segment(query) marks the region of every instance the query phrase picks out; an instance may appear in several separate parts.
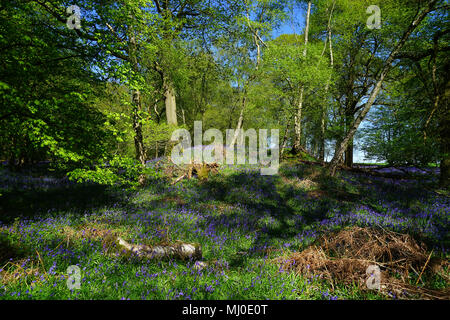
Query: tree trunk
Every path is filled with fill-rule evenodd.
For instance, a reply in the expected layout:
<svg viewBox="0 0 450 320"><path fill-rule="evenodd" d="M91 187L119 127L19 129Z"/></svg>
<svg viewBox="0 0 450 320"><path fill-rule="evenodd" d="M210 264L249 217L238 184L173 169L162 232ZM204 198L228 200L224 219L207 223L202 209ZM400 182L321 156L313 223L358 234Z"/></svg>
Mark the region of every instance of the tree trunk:
<svg viewBox="0 0 450 320"><path fill-rule="evenodd" d="M135 145L136 159L143 165L145 165L146 158L145 153L145 149L143 141L142 126L141 118L140 114L141 108L141 94L139 88L132 88L132 121L133 129L135 134L134 139ZM133 30L130 30L130 34L129 55L133 70L136 73L138 73L137 50L135 35Z"/></svg>
<svg viewBox="0 0 450 320"><path fill-rule="evenodd" d="M322 106L321 123L320 138L319 155L319 159L323 164L325 161L325 136L326 122L327 110L326 105ZM335 6L335 2L334 0L330 14L327 27L328 33L328 37L330 53L330 67L332 72L334 66L334 59L332 41L331 21L333 13ZM331 80L332 75L331 73L326 83L325 92L325 97L327 100L327 96ZM325 51L326 45L326 40L324 49Z"/></svg>
<svg viewBox="0 0 450 320"><path fill-rule="evenodd" d="M304 33L305 47L303 52L303 56L306 57L307 55L307 49L309 33L310 18L311 8L312 3L309 0L308 5L306 20L305 32Z"/></svg>
<svg viewBox="0 0 450 320"><path fill-rule="evenodd" d="M369 98L360 113L355 119L353 124L343 140L338 147L332 160L329 166L329 172L331 176L335 175L340 159L346 150L349 143L352 139L361 122L362 122L374 103L381 89L381 87L386 76L392 67L392 62L394 61L395 57L404 45L411 34L422 21L433 9L437 1L438 0L428 1L427 8L418 14L409 26L398 43L392 51L386 61L381 71L377 82L371 93Z"/></svg>
<svg viewBox="0 0 450 320"><path fill-rule="evenodd" d="M164 84L163 82L164 90L165 103L167 122L168 124L177 126L178 125L177 121L176 106L176 101L175 90L172 83L166 78L164 78Z"/></svg>
<svg viewBox="0 0 450 320"><path fill-rule="evenodd" d="M300 91L300 95L296 113L294 119L295 135L295 139L293 149L293 150L297 155L303 149L301 145L302 130L301 123L302 119L303 103L303 94L304 90L303 85Z"/></svg>
<svg viewBox="0 0 450 320"><path fill-rule="evenodd" d="M136 155L136 159L143 165L145 165L146 158L145 153L145 149L143 141L142 128L141 119L139 113L141 109L141 96L139 90L135 89L133 92L133 129L135 133L134 139L135 145Z"/></svg>
<svg viewBox="0 0 450 320"><path fill-rule="evenodd" d="M350 141L345 152L345 162L344 162L347 167L351 168L353 165L353 150L354 152L353 148L354 148L353 144L353 140L351 141Z"/></svg>
<svg viewBox="0 0 450 320"><path fill-rule="evenodd" d="M304 86L302 85L300 89L299 101L297 107L297 112L295 116L294 122L295 128L295 138L293 151L298 154L303 149L301 145L302 132L301 124L302 118L303 104ZM307 50L309 31L310 18L311 8L311 0L308 3L308 8L306 18L306 24L304 33L304 37L305 45L303 53L303 57L306 58L307 54Z"/></svg>
<svg viewBox="0 0 450 320"><path fill-rule="evenodd" d="M335 150L334 154L336 154L337 153L342 142L342 140L337 140L335 146ZM338 165L342 165L344 162L344 155L342 154L338 160Z"/></svg>
<svg viewBox="0 0 450 320"><path fill-rule="evenodd" d="M347 147L345 151L345 162L344 162L346 166L351 168L353 164L353 140L352 138L349 142ZM354 110L353 105L347 107L350 109L347 109L345 122L346 120L346 127L347 131L350 130L351 126L353 122L353 118Z"/></svg>
<svg viewBox="0 0 450 320"><path fill-rule="evenodd" d="M289 130L289 121L286 125L286 126L284 134L281 148L280 152L280 156L284 156L283 155L286 148L288 138Z"/></svg>
<svg viewBox="0 0 450 320"><path fill-rule="evenodd" d="M319 156L318 154L319 160L323 163L325 160L325 124L326 112L326 108L322 106L321 122L319 148Z"/></svg>
<svg viewBox="0 0 450 320"><path fill-rule="evenodd" d="M234 133L232 141L229 146L230 147L234 147L234 146L236 143L239 136L240 130L242 128L244 111L246 103L246 93L244 93L244 95L242 99L242 105L236 129Z"/></svg>

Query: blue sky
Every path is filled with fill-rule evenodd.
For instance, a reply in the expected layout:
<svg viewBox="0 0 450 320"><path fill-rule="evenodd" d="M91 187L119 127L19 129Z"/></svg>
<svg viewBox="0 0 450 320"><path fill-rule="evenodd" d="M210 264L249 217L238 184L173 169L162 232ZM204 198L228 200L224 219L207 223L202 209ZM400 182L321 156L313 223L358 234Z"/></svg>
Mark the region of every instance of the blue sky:
<svg viewBox="0 0 450 320"><path fill-rule="evenodd" d="M303 30L305 26L305 22L306 10L297 6L294 9L293 14L289 14L290 16L280 27L272 32L273 37L275 38L282 34L290 34L294 33L294 29L295 29L295 33L299 34L303 33Z"/></svg>

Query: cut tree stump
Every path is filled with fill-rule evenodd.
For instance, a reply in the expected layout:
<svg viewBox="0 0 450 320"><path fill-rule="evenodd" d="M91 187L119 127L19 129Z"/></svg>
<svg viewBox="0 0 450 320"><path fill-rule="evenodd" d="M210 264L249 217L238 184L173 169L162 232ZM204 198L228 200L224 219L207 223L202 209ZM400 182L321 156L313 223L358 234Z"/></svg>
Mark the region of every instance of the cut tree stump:
<svg viewBox="0 0 450 320"><path fill-rule="evenodd" d="M118 237L117 240L118 244L125 249L136 254L141 257L152 259L171 258L187 259L192 258L199 261L202 257L202 251L200 245L193 244L180 242L175 244L167 245L159 245L153 246L138 244L131 244L122 239L123 238Z"/></svg>

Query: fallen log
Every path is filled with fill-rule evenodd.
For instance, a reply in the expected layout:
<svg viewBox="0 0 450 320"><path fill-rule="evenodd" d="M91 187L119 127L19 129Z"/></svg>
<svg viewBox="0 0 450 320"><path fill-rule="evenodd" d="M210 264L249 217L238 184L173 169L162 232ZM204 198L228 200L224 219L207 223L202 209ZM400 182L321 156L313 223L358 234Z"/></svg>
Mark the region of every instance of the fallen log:
<svg viewBox="0 0 450 320"><path fill-rule="evenodd" d="M179 177L174 181L170 184L173 185L177 183L186 177L187 174L186 173L184 174Z"/></svg>
<svg viewBox="0 0 450 320"><path fill-rule="evenodd" d="M192 258L199 261L202 257L201 245L180 242L175 244L165 245L160 245L152 246L140 244L131 244L122 239L123 238L118 237L117 240L118 245L122 247L126 250L130 252L135 253L137 256L151 259L172 258L187 259Z"/></svg>

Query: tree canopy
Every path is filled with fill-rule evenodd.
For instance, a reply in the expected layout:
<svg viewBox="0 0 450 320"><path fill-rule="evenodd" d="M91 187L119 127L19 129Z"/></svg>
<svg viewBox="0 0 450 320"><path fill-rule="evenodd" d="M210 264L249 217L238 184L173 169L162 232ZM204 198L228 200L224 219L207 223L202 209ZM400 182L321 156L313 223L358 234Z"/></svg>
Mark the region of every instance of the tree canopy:
<svg viewBox="0 0 450 320"><path fill-rule="evenodd" d="M333 175L339 165L352 166L356 144L369 158L389 163L426 166L437 162L441 167L441 183L447 186L450 177L449 86L449 6L445 0L379 0L374 10L372 1L332 0L311 1L237 0L216 1L196 0L145 0L111 1L81 0L74 3L81 12L74 11L73 3L63 0L9 1L0 5L0 157L16 168L28 163L46 160L70 170L88 168L116 158L135 158L140 165L169 152L171 132L178 127L193 131L195 121L203 121L203 129L280 129L281 153L309 157L322 162L329 161L329 172Z"/></svg>

